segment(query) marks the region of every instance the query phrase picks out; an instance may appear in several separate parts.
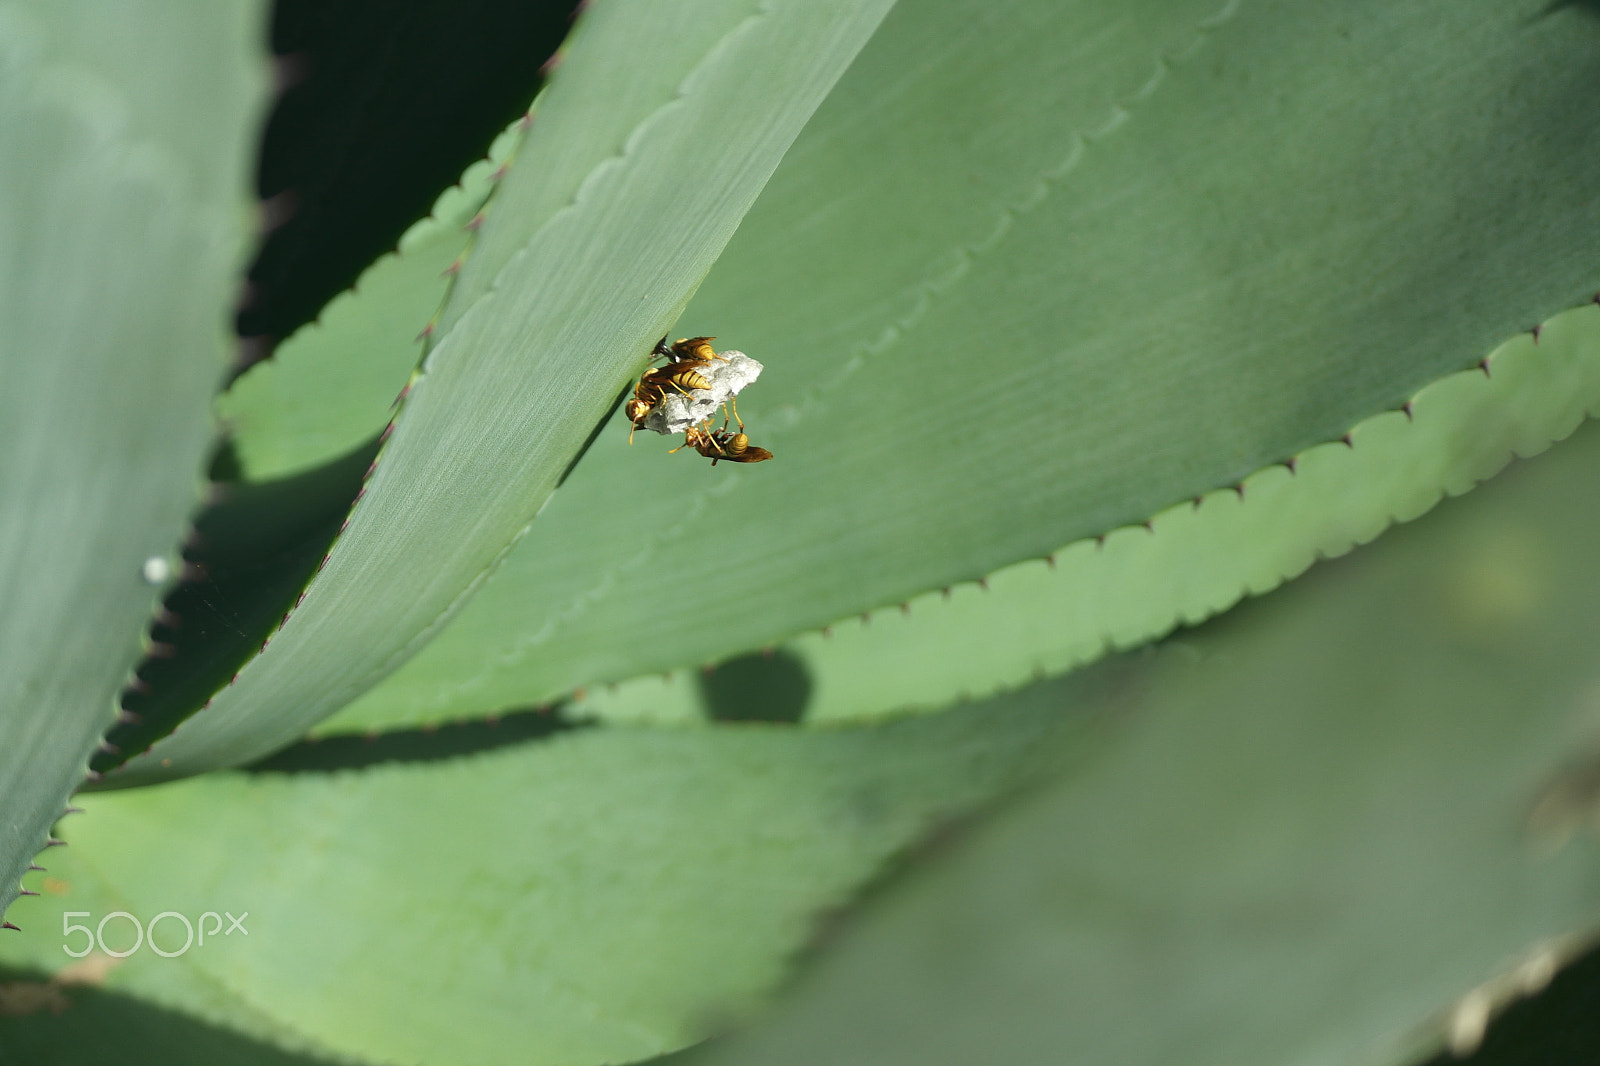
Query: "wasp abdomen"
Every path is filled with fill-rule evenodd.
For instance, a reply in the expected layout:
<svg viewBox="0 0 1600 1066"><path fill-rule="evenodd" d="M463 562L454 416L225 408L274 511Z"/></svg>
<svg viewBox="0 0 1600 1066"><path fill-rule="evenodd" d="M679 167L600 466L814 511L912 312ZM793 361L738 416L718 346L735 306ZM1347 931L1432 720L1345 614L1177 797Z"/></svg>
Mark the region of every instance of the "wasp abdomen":
<svg viewBox="0 0 1600 1066"><path fill-rule="evenodd" d="M694 368L680 363L672 364L646 373L643 378L643 382L661 386L671 386L683 391L694 389L707 390L711 388L710 382Z"/></svg>

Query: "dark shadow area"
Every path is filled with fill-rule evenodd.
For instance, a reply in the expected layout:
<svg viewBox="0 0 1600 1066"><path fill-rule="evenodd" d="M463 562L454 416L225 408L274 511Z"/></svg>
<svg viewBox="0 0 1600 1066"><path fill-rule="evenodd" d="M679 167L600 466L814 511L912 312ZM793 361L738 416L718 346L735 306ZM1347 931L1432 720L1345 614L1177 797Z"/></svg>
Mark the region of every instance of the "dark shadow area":
<svg viewBox="0 0 1600 1066"><path fill-rule="evenodd" d="M813 684L804 662L787 649L778 649L770 653L754 653L726 661L700 676L699 685L708 716L716 721L751 721L795 723L801 721L810 700Z"/></svg>
<svg viewBox="0 0 1600 1066"><path fill-rule="evenodd" d="M395 246L400 236L471 163L485 155L494 137L526 110L543 82L543 69L569 31L575 0L277 0L270 41L282 90L265 124L258 165L258 191L265 204L267 232L249 274L251 285L236 322L240 335L266 339L252 354L263 358L274 344L316 316L329 299L350 287L366 265Z"/></svg>
<svg viewBox="0 0 1600 1066"><path fill-rule="evenodd" d="M1459 1058L1446 1051L1426 1061L1425 1066L1593 1066L1600 1061L1600 948L1593 948L1564 967L1539 995L1510 1004L1491 1024L1477 1052Z"/></svg>
<svg viewBox="0 0 1600 1066"><path fill-rule="evenodd" d="M1546 5L1539 14L1540 18L1548 17L1559 13L1567 9L1575 9L1592 17L1600 17L1600 0L1554 0Z"/></svg>
<svg viewBox="0 0 1600 1066"><path fill-rule="evenodd" d="M85 984L56 984L37 974L0 967L0 1062L95 1066L112 1063L135 1066L331 1066L336 1060L288 1052L183 1014Z"/></svg>
<svg viewBox="0 0 1600 1066"><path fill-rule="evenodd" d="M221 688L256 651L315 573L345 518L378 448L376 440L350 454L307 474L260 484L216 484L217 500L196 517L193 535L183 554L188 567L183 579L163 600L163 610L151 626L152 650L136 669L137 683L124 691L121 702L126 719L107 732L106 740L117 751L96 753L90 764L95 773L107 773L171 732ZM224 467L227 459L218 457L212 468Z"/></svg>
<svg viewBox="0 0 1600 1066"><path fill-rule="evenodd" d="M588 727L589 723L564 718L561 704L545 709L513 712L500 717L423 728L364 735L338 735L298 742L243 769L251 773L318 773L365 768L385 763L413 763L439 761L539 740L558 734Z"/></svg>

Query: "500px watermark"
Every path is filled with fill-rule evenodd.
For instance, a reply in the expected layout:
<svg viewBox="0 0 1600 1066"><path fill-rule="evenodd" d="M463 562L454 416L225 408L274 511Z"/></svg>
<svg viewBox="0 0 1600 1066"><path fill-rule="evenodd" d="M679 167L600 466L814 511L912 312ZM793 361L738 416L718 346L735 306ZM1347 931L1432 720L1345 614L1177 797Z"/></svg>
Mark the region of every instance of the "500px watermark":
<svg viewBox="0 0 1600 1066"><path fill-rule="evenodd" d="M160 912L145 925L127 911L114 911L103 916L94 928L72 922L77 917L91 917L91 912L69 912L63 912L63 935L65 940L77 932L84 935L83 947L76 951L70 942L64 942L62 948L67 955L77 958L86 956L97 947L103 954L116 958L122 958L133 954L146 944L158 955L168 958L184 955L196 942L196 925L198 925L198 946L204 946L208 935L214 940L220 932L223 937L237 932L249 935L243 923L249 912L244 912L236 917L228 912L207 911L200 915L197 923L191 923L188 917L173 911ZM157 925L164 921L181 923L186 935L182 947L168 951L156 943ZM133 941L131 946L121 950L108 946L105 939L106 926L115 919L122 919L132 926ZM223 930L223 916L230 922L227 929ZM212 924L207 928L208 918Z"/></svg>

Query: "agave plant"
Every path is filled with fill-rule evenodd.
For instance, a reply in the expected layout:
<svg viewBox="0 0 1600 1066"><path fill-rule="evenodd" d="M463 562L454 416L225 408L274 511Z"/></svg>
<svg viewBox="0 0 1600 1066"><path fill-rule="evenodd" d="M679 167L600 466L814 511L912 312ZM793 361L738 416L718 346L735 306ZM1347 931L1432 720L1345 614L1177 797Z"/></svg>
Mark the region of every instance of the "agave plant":
<svg viewBox="0 0 1600 1066"><path fill-rule="evenodd" d="M560 48L513 64L538 95L401 239L264 360L241 358L229 320L257 231L245 194L270 94L260 1L82 0L0 5L0 907L0 1051L52 1061L613 1063L677 1053L708 1062L1394 1063L1476 1044L1495 1009L1542 984L1600 928L1600 851L1586 828L1596 800L1596 431L1578 426L1600 402L1600 122L1591 101L1600 25L1589 5L1510 2L779 0L594 0ZM738 407L772 463L715 465L631 430L618 410L661 336L713 336L766 364ZM362 260L361 242L332 237L330 257Z"/></svg>

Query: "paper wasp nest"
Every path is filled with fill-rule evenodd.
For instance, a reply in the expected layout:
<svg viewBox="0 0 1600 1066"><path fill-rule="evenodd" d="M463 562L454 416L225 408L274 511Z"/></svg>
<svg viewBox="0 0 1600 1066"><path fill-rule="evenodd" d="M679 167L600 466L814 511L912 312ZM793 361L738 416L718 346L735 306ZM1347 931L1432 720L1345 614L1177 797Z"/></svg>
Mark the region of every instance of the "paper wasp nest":
<svg viewBox="0 0 1600 1066"><path fill-rule="evenodd" d="M708 366L699 367L698 371L710 384L710 391L694 389L687 396L671 389L642 422L642 427L665 435L683 433L687 428L715 415L724 403L758 378L764 365L737 350L721 352Z"/></svg>

